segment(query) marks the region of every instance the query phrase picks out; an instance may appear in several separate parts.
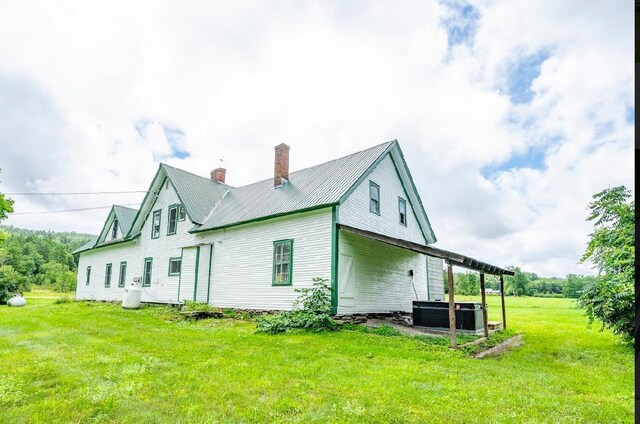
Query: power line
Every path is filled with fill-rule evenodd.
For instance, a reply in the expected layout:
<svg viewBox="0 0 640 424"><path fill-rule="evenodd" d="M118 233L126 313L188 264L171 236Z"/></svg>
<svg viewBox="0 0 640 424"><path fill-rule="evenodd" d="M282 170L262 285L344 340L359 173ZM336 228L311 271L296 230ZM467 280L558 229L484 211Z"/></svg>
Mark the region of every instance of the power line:
<svg viewBox="0 0 640 424"><path fill-rule="evenodd" d="M142 193L146 193L146 191L140 190L136 191L108 191L86 192L24 192L8 193L4 193L5 195L16 196L30 196L53 195L81 195L104 194L119 194Z"/></svg>
<svg viewBox="0 0 640 424"><path fill-rule="evenodd" d="M21 212L11 213L10 216L19 215L30 215L41 214L58 213L73 212L94 210L110 208L114 205L108 205L104 206L92 207L87 208L71 209L63 210L49 211L27 212ZM138 205L141 203L130 203L126 204L122 204L122 206L129 206Z"/></svg>

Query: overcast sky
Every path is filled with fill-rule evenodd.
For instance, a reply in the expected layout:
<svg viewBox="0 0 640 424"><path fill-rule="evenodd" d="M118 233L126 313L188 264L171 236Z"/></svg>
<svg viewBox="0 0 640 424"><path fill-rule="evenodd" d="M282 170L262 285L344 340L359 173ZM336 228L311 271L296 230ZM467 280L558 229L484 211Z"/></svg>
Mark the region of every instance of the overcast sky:
<svg viewBox="0 0 640 424"><path fill-rule="evenodd" d="M577 265L591 230L585 209L593 194L605 188L623 184L633 189L634 79L634 3L630 1L501 1L443 2L343 1L118 2L0 1L0 192L31 192L147 190L160 161L205 176L223 160L229 184L239 186L273 176L273 147L283 141L291 146L290 167L293 171L351 153L396 138L400 143L438 240L436 246L464 253L500 266L515 265L544 276L594 272L589 265ZM98 233L109 209L37 215L23 213L139 203L144 194L31 197L14 196L16 213L3 223L29 228Z"/></svg>

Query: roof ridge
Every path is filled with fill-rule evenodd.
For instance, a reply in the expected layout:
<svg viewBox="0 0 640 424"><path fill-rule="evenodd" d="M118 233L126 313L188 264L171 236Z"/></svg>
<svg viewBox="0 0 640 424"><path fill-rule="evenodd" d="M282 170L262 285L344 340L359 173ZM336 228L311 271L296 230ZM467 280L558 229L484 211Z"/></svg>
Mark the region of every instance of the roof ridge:
<svg viewBox="0 0 640 424"><path fill-rule="evenodd" d="M364 152L369 151L384 145L388 145L392 143L397 141L397 138L389 141L361 150L331 160L307 167L299 169L295 171L289 172L292 174L303 171L315 168L321 166L356 155ZM271 180L273 178L266 178L261 180L241 186L236 187L232 187L233 190L251 186Z"/></svg>
<svg viewBox="0 0 640 424"><path fill-rule="evenodd" d="M214 184L220 184L226 186L230 188L235 188L223 182L222 182L211 180L211 179L180 168L178 168L174 166L169 165L163 162L160 162L160 165L169 168L194 176L207 181Z"/></svg>

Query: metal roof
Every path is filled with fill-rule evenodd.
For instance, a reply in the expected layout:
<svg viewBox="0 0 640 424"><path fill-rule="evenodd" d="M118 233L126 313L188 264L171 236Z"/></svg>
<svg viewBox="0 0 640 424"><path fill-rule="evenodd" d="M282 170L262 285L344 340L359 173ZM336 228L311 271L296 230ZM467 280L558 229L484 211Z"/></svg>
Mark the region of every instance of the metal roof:
<svg viewBox="0 0 640 424"><path fill-rule="evenodd" d="M199 232L282 214L337 204L341 198L371 166L395 141L390 141L365 150L315 166L290 173L288 182L276 188L273 187L273 178L230 190L213 210L201 226L196 226L192 231Z"/></svg>
<svg viewBox="0 0 640 424"><path fill-rule="evenodd" d="M86 250L88 250L94 247L97 240L97 237L95 237L89 240L89 241L72 252L70 253L74 254L82 252Z"/></svg>
<svg viewBox="0 0 640 424"><path fill-rule="evenodd" d="M430 246L420 244L387 236L373 232L339 224L339 228L344 231L357 235L416 252L443 259L452 265L458 266L473 270L490 274L501 275L514 275L514 272L476 259L465 255Z"/></svg>
<svg viewBox="0 0 640 424"><path fill-rule="evenodd" d="M164 171L172 184L186 211L192 221L199 224L203 223L205 219L215 205L222 197L226 191L232 188L231 186L221 183L212 180L162 163L160 166Z"/></svg>
<svg viewBox="0 0 640 424"><path fill-rule="evenodd" d="M137 213L137 209L130 208L118 205L112 205L115 212L122 235L126 235L129 231Z"/></svg>

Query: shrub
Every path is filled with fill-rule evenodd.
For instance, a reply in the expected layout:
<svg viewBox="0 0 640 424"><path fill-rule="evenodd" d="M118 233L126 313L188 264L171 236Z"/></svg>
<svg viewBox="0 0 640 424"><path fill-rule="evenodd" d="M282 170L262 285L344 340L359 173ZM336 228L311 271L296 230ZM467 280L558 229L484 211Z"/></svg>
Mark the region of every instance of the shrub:
<svg viewBox="0 0 640 424"><path fill-rule="evenodd" d="M201 311L203 312L216 311L218 310L214 307L206 303L200 303L190 300L185 300L183 305L181 309L183 311Z"/></svg>
<svg viewBox="0 0 640 424"><path fill-rule="evenodd" d="M285 332L294 329L302 329L314 331L331 330L335 330L337 326L334 320L330 317L331 309L331 290L327 279L315 277L311 288L296 289L296 293L301 293L299 297L294 301L294 307L301 306L301 308L279 313L274 315L260 317L256 318L257 325L256 332L262 332L270 334L275 334Z"/></svg>
<svg viewBox="0 0 640 424"><path fill-rule="evenodd" d="M63 296L65 297L60 297L55 300L54 303L55 304L59 304L70 303L75 301L67 296Z"/></svg>
<svg viewBox="0 0 640 424"><path fill-rule="evenodd" d="M0 304L6 304L7 300L15 294L22 294L29 290L30 286L25 277L17 271L10 265L0 266Z"/></svg>

